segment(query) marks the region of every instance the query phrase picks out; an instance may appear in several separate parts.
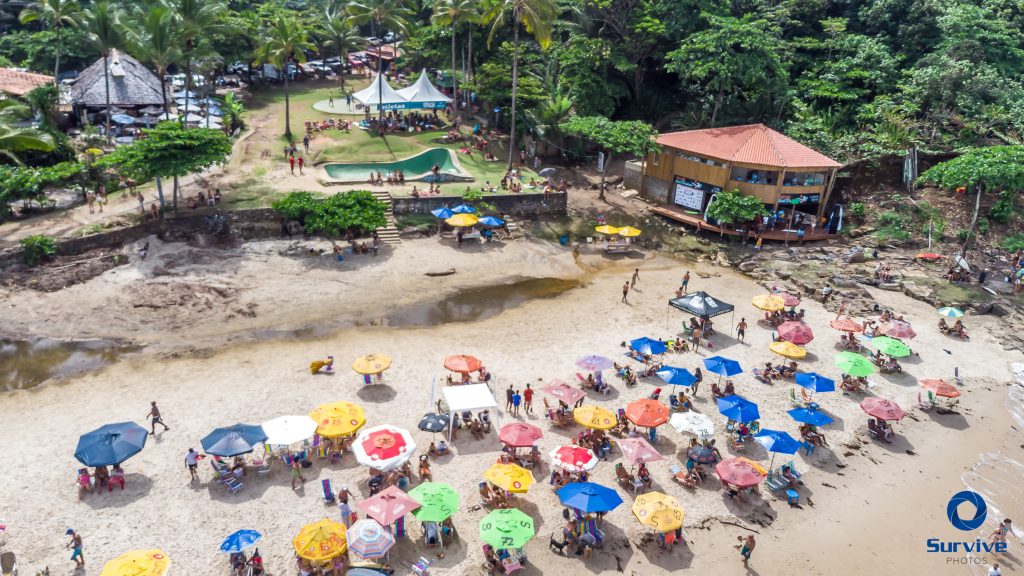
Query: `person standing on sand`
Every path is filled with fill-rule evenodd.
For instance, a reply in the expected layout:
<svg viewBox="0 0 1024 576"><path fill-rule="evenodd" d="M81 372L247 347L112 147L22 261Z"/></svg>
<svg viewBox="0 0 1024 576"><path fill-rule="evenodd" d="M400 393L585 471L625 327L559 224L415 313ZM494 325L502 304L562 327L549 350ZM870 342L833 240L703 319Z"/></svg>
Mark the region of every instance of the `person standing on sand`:
<svg viewBox="0 0 1024 576"><path fill-rule="evenodd" d="M630 284L627 280L624 284L622 292L622 297L621 302L626 303L628 303L627 298L630 288Z"/></svg>
<svg viewBox="0 0 1024 576"><path fill-rule="evenodd" d="M747 329L747 324L745 318L741 318L741 322L737 326L737 337L740 342L744 344L745 333L746 327Z"/></svg>
<svg viewBox="0 0 1024 576"><path fill-rule="evenodd" d="M681 287L684 294L686 293L690 279L690 272L691 271L687 270L684 275L681 282Z"/></svg>
<svg viewBox="0 0 1024 576"><path fill-rule="evenodd" d="M155 435L155 426L159 424L164 427L164 431L168 431L169 429L163 421L161 414L157 406L155 401L152 401L150 410L147 417L151 419L151 430L150 435Z"/></svg>
<svg viewBox="0 0 1024 576"><path fill-rule="evenodd" d="M352 521L352 516L351 509L349 505L349 497L352 496L347 484L344 484L337 494L337 503L341 517L341 521L347 528L351 527Z"/></svg>
<svg viewBox="0 0 1024 576"><path fill-rule="evenodd" d="M298 159L298 163L300 174L300 176L303 172L303 168L305 163L304 158L304 157L300 155Z"/></svg>
<svg viewBox="0 0 1024 576"><path fill-rule="evenodd" d="M639 270L638 268L634 270L631 281L631 287L635 287L639 277Z"/></svg>
<svg viewBox="0 0 1024 576"><path fill-rule="evenodd" d="M513 416L518 417L519 413L519 408L522 401L522 397L519 391L517 390L513 393L512 400L513 407L512 412Z"/></svg>
<svg viewBox="0 0 1024 576"><path fill-rule="evenodd" d="M743 559L743 564L746 566L756 545L754 535L750 534L745 537L739 535L736 539L742 543L740 550L740 554Z"/></svg>
<svg viewBox="0 0 1024 576"><path fill-rule="evenodd" d="M333 89L329 94L329 107L332 107L333 109L334 104Z"/></svg>
<svg viewBox="0 0 1024 576"><path fill-rule="evenodd" d="M71 528L67 528L66 535L71 537L71 539L65 548L73 549L73 553L71 559L75 562L78 569L84 568L84 560L82 539L80 535Z"/></svg>
<svg viewBox="0 0 1024 576"><path fill-rule="evenodd" d="M190 474L190 482L198 480L197 465L198 467L199 454L192 448L189 449L185 457L185 464Z"/></svg>
<svg viewBox="0 0 1024 576"><path fill-rule="evenodd" d="M511 411L513 402L513 397L515 393L513 386L514 385L510 385L506 391L506 411Z"/></svg>
<svg viewBox="0 0 1024 576"><path fill-rule="evenodd" d="M296 458L292 460L291 471L291 488L296 491L296 482L298 481L300 485L305 482L305 480L301 473L301 462Z"/></svg>
<svg viewBox="0 0 1024 576"><path fill-rule="evenodd" d="M532 409L533 391L530 384L526 384L525 390L523 392L524 405L524 409L526 414L532 414Z"/></svg>
<svg viewBox="0 0 1024 576"><path fill-rule="evenodd" d="M309 152L309 147L310 139L308 134L306 134L303 139L304 150L305 154Z"/></svg>
<svg viewBox="0 0 1024 576"><path fill-rule="evenodd" d="M289 162L292 176L293 174L294 176L294 172L296 160L294 156L289 156Z"/></svg>
<svg viewBox="0 0 1024 576"><path fill-rule="evenodd" d="M694 372L695 381L691 388L691 395L695 398L697 395L698 389L700 384L702 383L703 377L702 369L698 366Z"/></svg>

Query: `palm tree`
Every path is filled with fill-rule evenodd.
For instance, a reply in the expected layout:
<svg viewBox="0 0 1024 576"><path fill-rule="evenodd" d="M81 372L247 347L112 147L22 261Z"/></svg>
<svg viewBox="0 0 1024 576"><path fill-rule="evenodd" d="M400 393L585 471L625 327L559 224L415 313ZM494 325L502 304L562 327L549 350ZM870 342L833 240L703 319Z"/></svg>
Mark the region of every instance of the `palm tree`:
<svg viewBox="0 0 1024 576"><path fill-rule="evenodd" d="M512 169L515 152L516 122L516 101L518 82L518 69L520 28L524 26L527 33L531 34L543 50L550 45L553 23L559 12L554 0L499 0L484 13L483 21L493 23L487 40L490 45L496 32L506 26L510 16L513 24L514 42L512 81L511 124L508 169Z"/></svg>
<svg viewBox="0 0 1024 576"><path fill-rule="evenodd" d="M177 45L176 30L178 26L177 14L164 2L158 1L146 7L139 7L133 15L134 25L126 31L127 44L136 56L153 66L160 80L165 120L169 118L169 102L166 89L166 75L168 67L181 60L182 54Z"/></svg>
<svg viewBox="0 0 1024 576"><path fill-rule="evenodd" d="M289 142L293 141L290 126L290 106L288 86L288 64L292 59L302 63L306 60L305 51L314 47L307 39L307 32L301 28L295 19L284 14L279 14L271 28L265 31L267 37L257 52L257 60L262 63L271 63L283 72L284 83L286 122L285 135Z"/></svg>
<svg viewBox="0 0 1024 576"><path fill-rule="evenodd" d="M103 58L104 68L106 110L105 131L108 142L111 138L110 120L111 113L109 77L109 58L111 51L120 46L122 42L121 8L108 0L101 0L83 13L83 27L86 31L88 40L99 51Z"/></svg>
<svg viewBox="0 0 1024 576"><path fill-rule="evenodd" d="M237 127L244 127L244 122L241 117L244 112L244 108L242 104L236 97L235 92L227 92L224 97L224 101L221 107L224 114L223 118L225 127L231 132Z"/></svg>
<svg viewBox="0 0 1024 576"><path fill-rule="evenodd" d="M336 50L342 67L347 66L348 54L352 51L359 50L364 46L365 40L348 21L343 8L337 6L326 10L326 19L323 25L323 32L326 38L325 46ZM340 90L344 93L344 73L339 71Z"/></svg>
<svg viewBox="0 0 1024 576"><path fill-rule="evenodd" d="M55 143L53 136L41 130L26 127L17 128L12 125L13 122L28 119L31 114L29 107L15 100L1 100L0 105L0 155L9 159L14 163L21 166L22 162L16 153L23 151L50 151L54 149Z"/></svg>
<svg viewBox="0 0 1024 576"><path fill-rule="evenodd" d="M349 22L354 25L370 24L372 36L378 36L384 29L396 34L405 35L409 20L414 16L414 12L405 6L402 0L361 0L348 5ZM378 55L379 103L379 120L380 132L383 136L384 107L381 103L383 83L382 75L383 71L383 60L378 46Z"/></svg>
<svg viewBox="0 0 1024 576"><path fill-rule="evenodd" d="M432 23L437 26L451 26L452 32L451 50L452 78L454 108L457 115L459 112L457 83L456 56L456 30L459 22L479 23L481 19L481 14L477 9L476 0L436 0L433 14L431 18Z"/></svg>
<svg viewBox="0 0 1024 576"><path fill-rule="evenodd" d="M201 35L208 34L220 24L220 19L227 7L222 0L175 0L173 5L180 27L178 36L185 61L185 106L187 110L192 78L191 70L193 57Z"/></svg>
<svg viewBox="0 0 1024 576"><path fill-rule="evenodd" d="M54 75L54 84L59 87L59 80L60 60L62 45L62 29L65 25L76 26L81 12L80 6L76 0L35 0L20 12L19 20L23 25L39 19L55 29L56 37Z"/></svg>

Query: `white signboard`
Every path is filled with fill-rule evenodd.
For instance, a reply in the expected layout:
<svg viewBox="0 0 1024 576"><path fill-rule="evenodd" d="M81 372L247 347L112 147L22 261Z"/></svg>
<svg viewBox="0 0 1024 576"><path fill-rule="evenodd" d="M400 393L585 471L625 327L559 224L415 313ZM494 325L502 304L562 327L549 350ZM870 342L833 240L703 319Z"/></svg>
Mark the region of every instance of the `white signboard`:
<svg viewBox="0 0 1024 576"><path fill-rule="evenodd" d="M675 189L674 203L678 205L698 211L702 209L705 193L704 191L676 182Z"/></svg>

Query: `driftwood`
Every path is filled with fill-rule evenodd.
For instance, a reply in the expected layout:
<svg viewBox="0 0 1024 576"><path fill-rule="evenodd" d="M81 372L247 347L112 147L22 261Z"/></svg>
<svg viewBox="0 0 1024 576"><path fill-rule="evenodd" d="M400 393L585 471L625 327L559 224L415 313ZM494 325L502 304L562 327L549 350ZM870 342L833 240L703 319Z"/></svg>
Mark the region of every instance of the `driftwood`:
<svg viewBox="0 0 1024 576"><path fill-rule="evenodd" d="M455 273L457 271L453 268L444 271L438 272L426 272L425 275L432 277L448 276Z"/></svg>

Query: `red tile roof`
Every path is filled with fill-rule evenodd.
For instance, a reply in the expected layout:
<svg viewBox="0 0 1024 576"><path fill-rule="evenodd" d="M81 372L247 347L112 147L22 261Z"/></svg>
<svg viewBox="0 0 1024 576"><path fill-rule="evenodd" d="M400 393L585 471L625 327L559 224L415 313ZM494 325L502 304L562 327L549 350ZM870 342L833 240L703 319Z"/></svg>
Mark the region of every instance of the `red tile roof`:
<svg viewBox="0 0 1024 576"><path fill-rule="evenodd" d="M665 147L682 150L693 154L730 162L794 168L823 168L842 167L839 163L762 124L747 125L686 131L662 134L657 141Z"/></svg>
<svg viewBox="0 0 1024 576"><path fill-rule="evenodd" d="M39 86L49 84L53 82L53 77L45 75L20 71L8 68L0 68L0 92L11 94L17 96L21 96L29 92Z"/></svg>

